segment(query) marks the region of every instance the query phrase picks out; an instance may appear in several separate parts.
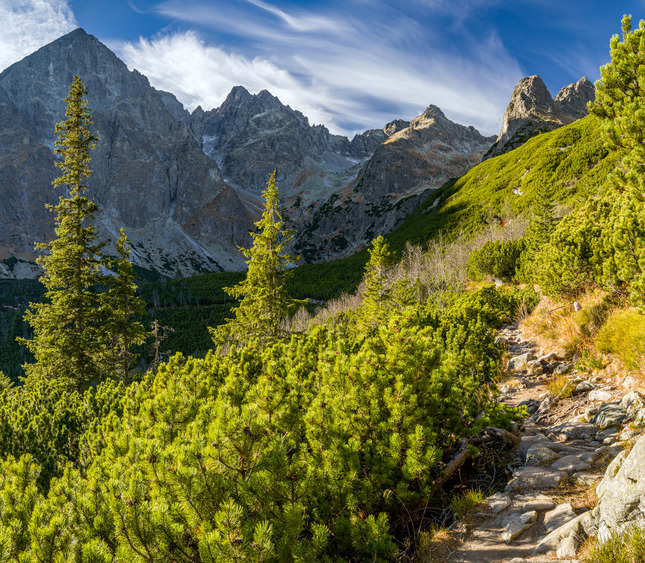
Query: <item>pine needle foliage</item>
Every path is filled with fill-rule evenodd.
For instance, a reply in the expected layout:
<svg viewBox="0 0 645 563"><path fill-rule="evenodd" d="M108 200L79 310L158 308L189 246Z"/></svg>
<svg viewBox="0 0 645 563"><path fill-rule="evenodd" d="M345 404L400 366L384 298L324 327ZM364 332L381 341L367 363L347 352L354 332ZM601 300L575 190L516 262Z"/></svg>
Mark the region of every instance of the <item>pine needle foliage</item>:
<svg viewBox="0 0 645 563"><path fill-rule="evenodd" d="M387 313L387 307L391 303L392 289L388 281L388 270L393 266L393 257L383 236L379 236L373 241L369 252L370 258L365 268L364 281L364 287L362 291L363 301L361 307L361 321L359 325L365 330L373 329L377 324L383 320Z"/></svg>
<svg viewBox="0 0 645 563"><path fill-rule="evenodd" d="M590 112L601 120L606 148L618 155L616 167L607 176L603 188L588 199L586 203L559 223L548 242L536 256L535 262L541 287L550 294L574 295L595 285L628 294L636 306L645 306L645 144L644 80L645 56L642 44L645 39L645 22L641 21L638 28L632 29L631 16L624 16L622 23L622 39L617 35L613 36L610 43L611 62L601 68L601 80L597 82L595 102L589 105Z"/></svg>
<svg viewBox="0 0 645 563"><path fill-rule="evenodd" d="M105 280L101 269L107 264L102 253L105 243L99 241L93 219L99 207L85 195L87 190L86 180L91 172L89 151L95 146L97 139L87 129L92 122L90 109L87 104L87 89L77 75L65 100L67 104L66 119L56 125L57 138L55 152L63 158L54 163L64 173L53 182L54 186L65 188L67 193L59 198L59 204L47 207L56 214L56 238L50 242L37 244L37 249L46 252L37 259L44 271L41 281L47 290L45 303L31 303L25 317L34 331L34 339L22 341L34 355L37 363L25 365L26 376L56 377L80 390L86 388L89 383L101 377L102 306L100 297L95 288Z"/></svg>
<svg viewBox="0 0 645 563"><path fill-rule="evenodd" d="M34 354L35 363L24 365L27 380L38 378L55 379L63 389L82 391L105 378L116 378L127 384L131 367L136 359L131 347L143 343L147 335L137 317L143 314L143 303L138 296L127 238L122 229L116 244L117 259L112 260L104 255L106 243L100 240L94 222L99 206L87 196L86 181L90 174L90 150L95 147L97 139L87 128L93 123L87 101L87 90L80 78L75 76L67 98L66 119L56 125L56 153L63 158L54 163L64 173L53 182L54 188L64 188L67 192L59 197L59 204L47 206L55 215L55 237L51 242L37 244L37 249L45 252L37 259L45 274L39 279L46 288L44 303L31 303L24 318L33 327L34 339L18 338ZM107 274L109 268L115 269L115 275Z"/></svg>
<svg viewBox="0 0 645 563"><path fill-rule="evenodd" d="M236 345L248 339L270 340L284 335L279 323L294 309L294 301L287 295L284 286L287 269L294 260L284 249L294 234L285 228L281 212L275 170L271 175L262 195L265 201L264 211L260 220L255 224L259 231L251 233L253 243L250 248L241 250L247 259L248 271L245 279L236 285L224 290L234 298L240 300L239 305L232 309L233 317L227 320L224 325L215 329L210 329L216 345L228 342Z"/></svg>

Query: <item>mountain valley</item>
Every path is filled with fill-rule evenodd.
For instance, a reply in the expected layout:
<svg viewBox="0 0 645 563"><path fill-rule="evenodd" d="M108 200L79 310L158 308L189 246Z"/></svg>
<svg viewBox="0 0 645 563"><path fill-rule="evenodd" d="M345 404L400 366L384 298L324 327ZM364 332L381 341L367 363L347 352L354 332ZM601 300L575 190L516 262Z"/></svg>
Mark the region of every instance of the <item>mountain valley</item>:
<svg viewBox="0 0 645 563"><path fill-rule="evenodd" d="M89 180L90 194L100 206L99 229L111 241L123 226L133 246L133 261L140 267L173 277L211 271L240 271L245 265L238 248L249 244L249 234L262 206L258 194L275 168L286 219L296 233L293 250L306 262L336 259L364 248L374 237L391 231L435 190L450 179L460 177L487 155L515 147L519 133L528 139L526 120L537 130L553 129L581 115L589 94L588 80L564 88L553 103L537 77L521 80L513 97L525 99L523 107L507 114L498 140L448 120L440 109L432 105L411 122L397 120L349 139L331 134L323 125L311 125L303 114L286 106L265 90L255 94L236 86L218 109L187 111L171 93L155 90L139 72L130 70L105 45L78 28L0 73L0 219L5 227L0 235L0 278L36 277L34 242L51 239L53 224L45 205L56 203L58 195L49 186L55 176L54 125L63 116L65 91L75 73L86 80L98 143L92 154L93 173ZM547 102L534 96L535 88Z"/></svg>

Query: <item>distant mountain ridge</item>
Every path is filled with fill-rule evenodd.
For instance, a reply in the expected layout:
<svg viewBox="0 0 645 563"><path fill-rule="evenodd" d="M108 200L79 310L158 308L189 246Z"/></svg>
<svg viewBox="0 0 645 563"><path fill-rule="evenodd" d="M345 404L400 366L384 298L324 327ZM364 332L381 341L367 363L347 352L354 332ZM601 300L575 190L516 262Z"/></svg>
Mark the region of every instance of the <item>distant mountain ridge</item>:
<svg viewBox="0 0 645 563"><path fill-rule="evenodd" d="M132 71L96 38L77 28L0 73L0 226L0 277L34 277L34 243L53 237L53 217L44 207L58 198L50 183L58 175L54 164L54 124L64 118L65 99L74 74L80 75L88 87L88 101L94 115L93 133L99 137L98 147L91 153L93 173L88 183L91 195L100 206L99 227L112 240L123 226L133 245L134 263L170 276L210 271L244 269L244 259L237 247L247 245L263 204L259 195L270 173L276 168L280 194L288 223L298 231L294 249L309 261L338 258L364 247L373 237L389 232L429 194L449 179L460 176L480 161L495 139L448 120L438 107L432 106L411 122L396 120L348 139L331 133L322 125L311 126L303 114L283 104L266 90L253 95L241 86L233 88L219 109L187 111L173 94L154 89L140 72Z"/></svg>

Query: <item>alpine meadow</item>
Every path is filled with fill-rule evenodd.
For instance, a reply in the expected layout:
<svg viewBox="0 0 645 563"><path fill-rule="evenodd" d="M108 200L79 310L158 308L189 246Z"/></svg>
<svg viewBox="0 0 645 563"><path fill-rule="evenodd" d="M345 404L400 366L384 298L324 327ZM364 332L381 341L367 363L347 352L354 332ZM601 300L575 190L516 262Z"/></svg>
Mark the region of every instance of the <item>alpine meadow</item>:
<svg viewBox="0 0 645 563"><path fill-rule="evenodd" d="M254 95L237 85L218 109L188 111L173 94L155 88L95 38L77 28L0 73L0 158L0 191L14 189L6 205L21 217L0 234L0 562L451 562L574 560L599 563L644 561L645 421L645 23L624 15L621 35L611 37L609 57L595 85L585 78L563 88L554 99L539 76L524 77L515 88L498 138L453 122L434 104L412 121L397 120L349 139L309 120L264 90Z"/></svg>

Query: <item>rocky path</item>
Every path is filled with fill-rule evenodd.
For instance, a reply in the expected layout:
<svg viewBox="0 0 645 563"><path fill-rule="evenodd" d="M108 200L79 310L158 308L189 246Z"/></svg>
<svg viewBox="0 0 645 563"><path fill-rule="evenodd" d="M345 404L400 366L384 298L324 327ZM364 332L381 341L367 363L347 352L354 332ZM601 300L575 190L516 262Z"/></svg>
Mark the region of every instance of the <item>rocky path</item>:
<svg viewBox="0 0 645 563"><path fill-rule="evenodd" d="M645 421L645 402L643 396L636 392L628 393L615 388L598 375L580 373L555 353L537 349L535 344L525 339L515 324L502 330L499 338L504 341L511 356L508 365L509 378L502 387L503 399L508 405L526 405L530 415L524 426L513 466L513 475L505 489L492 495L474 517L475 525L448 560L455 563L534 562L559 560L575 561L578 548L585 538L598 532L598 523L595 491L609 465L623 449L636 441L641 432L624 427L627 423L639 418ZM565 399L553 399L546 384L559 376L573 388L572 397Z"/></svg>

